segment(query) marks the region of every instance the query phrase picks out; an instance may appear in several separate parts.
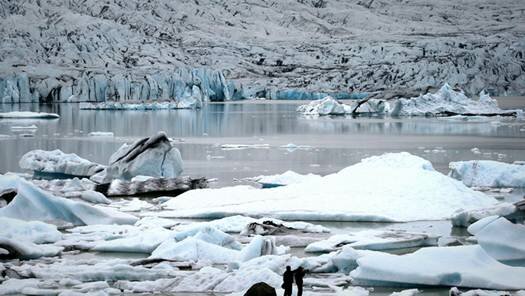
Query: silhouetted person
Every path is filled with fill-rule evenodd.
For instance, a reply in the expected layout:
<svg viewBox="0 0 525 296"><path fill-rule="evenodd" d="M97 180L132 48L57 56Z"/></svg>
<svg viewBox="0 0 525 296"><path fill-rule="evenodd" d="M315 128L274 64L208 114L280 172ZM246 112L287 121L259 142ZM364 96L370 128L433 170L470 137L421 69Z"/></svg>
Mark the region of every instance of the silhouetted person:
<svg viewBox="0 0 525 296"><path fill-rule="evenodd" d="M302 296L303 286L303 279L305 275L306 272L305 271L302 267L300 267L294 271L294 274L295 282L297 286L298 292L297 291L297 296Z"/></svg>
<svg viewBox="0 0 525 296"><path fill-rule="evenodd" d="M292 271L290 266L286 266L286 270L283 275L283 282L282 287L284 290L284 296L291 296L292 292L293 283L293 279L294 275Z"/></svg>

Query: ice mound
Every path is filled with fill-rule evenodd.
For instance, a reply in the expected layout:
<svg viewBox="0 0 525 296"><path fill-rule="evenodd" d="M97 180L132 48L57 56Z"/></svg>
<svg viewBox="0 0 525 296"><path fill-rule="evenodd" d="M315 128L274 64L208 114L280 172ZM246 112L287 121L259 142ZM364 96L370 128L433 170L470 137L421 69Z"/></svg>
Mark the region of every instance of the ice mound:
<svg viewBox="0 0 525 296"><path fill-rule="evenodd" d="M326 96L325 98L318 100L313 101L308 104L299 106L296 111L306 115L317 115L321 116L326 115L343 115L347 112L344 104L340 103L336 100L330 96Z"/></svg>
<svg viewBox="0 0 525 296"><path fill-rule="evenodd" d="M305 252L328 252L337 250L346 245L356 249L381 250L409 248L427 246L436 246L438 238L439 237L421 233L414 233L398 230L389 230L385 231L373 230L367 230L349 234L343 234L335 235L327 239L309 244L305 249Z"/></svg>
<svg viewBox="0 0 525 296"><path fill-rule="evenodd" d="M525 273L525 267L513 267L500 263L490 256L478 245L470 246L444 247L433 247L423 248L413 253L405 255L397 255L382 253L369 254L357 259L358 268L350 273L354 284L362 285L391 286L424 285L470 287L493 289L525 289L525 284L523 280Z"/></svg>
<svg viewBox="0 0 525 296"><path fill-rule="evenodd" d="M37 112L21 111L16 111L14 112L10 112L0 113L0 118L8 118L15 119L13 118L28 119L36 119L34 118L43 119L55 119L60 117L58 114L52 113Z"/></svg>
<svg viewBox="0 0 525 296"><path fill-rule="evenodd" d="M468 230L471 234L475 235L479 245L491 256L496 259L501 261L514 260L521 260L525 259L525 225L521 224L513 224L503 217L499 218L495 216L487 217L471 225Z"/></svg>
<svg viewBox="0 0 525 296"><path fill-rule="evenodd" d="M103 170L104 166L101 165L82 158L73 153L69 154L63 152L57 149L52 151L36 150L30 151L23 155L19 162L20 168L34 171L38 173L44 173L61 174L73 176L91 176Z"/></svg>
<svg viewBox="0 0 525 296"><path fill-rule="evenodd" d="M107 183L114 179L130 180L134 177L141 175L159 178L175 178L181 174L183 165L181 156L179 150L172 144L167 136L164 132L159 132L157 135L140 139L129 145L125 144L122 146L111 156L109 161L110 165L104 170L90 179L100 183Z"/></svg>
<svg viewBox="0 0 525 296"><path fill-rule="evenodd" d="M6 206L0 209L0 217L6 217L24 220L55 221L63 221L71 223L75 225L102 224L134 224L138 219L134 216L122 213L112 209L90 205L83 202L78 202L55 196L40 189L26 180L13 176L0 175L0 191L12 188L16 189L17 193L16 197Z"/></svg>
<svg viewBox="0 0 525 296"><path fill-rule="evenodd" d="M395 116L440 116L463 115L516 115L516 110L503 110L498 107L496 100L492 99L488 94L482 91L479 100L474 100L468 97L460 90L455 90L449 85L445 83L435 94L430 93L409 99L403 98L390 102L390 115Z"/></svg>
<svg viewBox="0 0 525 296"><path fill-rule="evenodd" d="M452 177L461 181L466 185L472 187L525 187L525 165L515 164L511 164L489 160L473 160L469 161L450 162L449 166L452 171L448 174Z"/></svg>
<svg viewBox="0 0 525 296"><path fill-rule="evenodd" d="M474 191L463 184L434 170L429 161L405 152L386 154L365 159L336 173L322 177L315 181L267 189L258 189L248 186L238 186L215 189L192 190L166 202L163 207L173 210L162 214L166 216L184 217L219 218L239 214L254 216L265 216L288 220L374 221L404 221L449 219L456 210L470 210L486 208L496 204L496 200L482 193Z"/></svg>
<svg viewBox="0 0 525 296"><path fill-rule="evenodd" d="M270 175L264 175L253 177L248 179L259 183L263 185L263 188L268 188L306 182L320 178L321 176L313 174L309 174L303 175L289 170L282 174Z"/></svg>

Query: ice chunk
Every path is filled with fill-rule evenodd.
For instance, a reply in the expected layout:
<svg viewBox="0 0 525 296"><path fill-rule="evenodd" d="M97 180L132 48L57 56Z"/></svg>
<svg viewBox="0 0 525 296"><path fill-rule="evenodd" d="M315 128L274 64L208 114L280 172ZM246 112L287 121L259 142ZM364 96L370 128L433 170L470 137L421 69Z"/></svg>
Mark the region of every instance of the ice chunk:
<svg viewBox="0 0 525 296"><path fill-rule="evenodd" d="M214 292L236 292L246 290L255 284L260 282L264 282L275 288L279 288L282 282L282 277L276 273L266 268L259 268L257 269L241 269L230 274L220 283L214 288Z"/></svg>
<svg viewBox="0 0 525 296"><path fill-rule="evenodd" d="M282 174L270 175L264 175L253 177L248 179L262 184L264 188L269 188L273 187L282 186L299 183L313 181L311 180L316 180L322 176L311 174L307 174L305 175L299 174L293 171L287 171Z"/></svg>
<svg viewBox="0 0 525 296"><path fill-rule="evenodd" d="M196 225L196 226L180 232L176 233L174 237L177 241L181 241L189 237L193 237L204 241L210 243L220 246L237 250L241 249L241 245L231 236L219 230L212 226L208 225Z"/></svg>
<svg viewBox="0 0 525 296"><path fill-rule="evenodd" d="M485 208L495 205L497 200L484 194L470 189L460 182L435 171L427 160L405 152L386 154L365 159L359 163L346 168L337 173L322 177L315 181L267 189L258 189L248 186L238 186L213 189L192 190L166 202L162 206L173 211L163 213L163 216L183 217L218 218L242 213L251 216L266 216L289 220L381 221L404 221L448 219L458 209L471 210Z"/></svg>
<svg viewBox="0 0 525 296"><path fill-rule="evenodd" d="M175 240L168 240L159 245L152 253L150 257L153 258L158 258L182 261L191 261L195 262L203 260L213 263L221 263L226 264L237 260L239 251L223 247L192 237L189 237L177 243Z"/></svg>
<svg viewBox="0 0 525 296"><path fill-rule="evenodd" d="M427 246L436 246L438 238L439 237L421 233L412 233L400 230L389 230L385 231L375 230L367 230L349 234L343 234L335 235L327 239L310 244L305 248L305 252L328 252L340 249L343 245L348 245L356 249L381 250L408 248Z"/></svg>
<svg viewBox="0 0 525 296"><path fill-rule="evenodd" d="M469 161L450 162L449 166L451 170L449 175L454 178L462 181L466 185L472 187L525 187L525 165L511 164L489 160L473 160Z"/></svg>
<svg viewBox="0 0 525 296"><path fill-rule="evenodd" d="M102 203L103 204L111 204L111 201L107 198L106 198L104 194L92 190L88 190L86 191L82 191L80 194L80 198L86 201L96 204Z"/></svg>
<svg viewBox="0 0 525 296"><path fill-rule="evenodd" d="M298 231L306 233L326 233L331 231L329 229L320 225L317 225L305 222L285 222L278 219L262 218L246 225L240 234L243 235L251 235L255 234L264 235L281 234L285 234L292 231Z"/></svg>
<svg viewBox="0 0 525 296"><path fill-rule="evenodd" d="M122 280L115 283L115 287L127 293L154 293L167 292L171 290L170 288L180 279L175 278L173 279L160 279L149 281L138 281L140 282L132 281L126 281ZM187 278L189 277L184 277L183 280Z"/></svg>
<svg viewBox="0 0 525 296"><path fill-rule="evenodd" d="M212 267L204 267L197 272L185 277L173 288L173 292L208 292L213 290L215 286L216 286L226 278L229 274L222 270Z"/></svg>
<svg viewBox="0 0 525 296"><path fill-rule="evenodd" d="M308 104L299 106L296 111L306 115L317 115L321 116L326 115L344 115L346 112L344 105L340 103L336 100L330 96L326 96L325 98L318 100L313 101Z"/></svg>
<svg viewBox="0 0 525 296"><path fill-rule="evenodd" d="M471 225L467 230L475 236L479 245L491 256L500 261L507 260L521 260L525 259L525 225L519 224L513 224L503 217L499 218L495 217L487 217Z"/></svg>
<svg viewBox="0 0 525 296"><path fill-rule="evenodd" d="M230 249L216 244L205 241L200 238L206 238L197 236L193 237L188 237L178 242L174 240L167 240L157 247L152 253L150 258L159 258L176 260L181 261L191 261L196 262L202 260L213 263L221 263L226 264L239 261L246 261L256 257L271 254L280 254L284 252L283 248L276 247L274 241L270 239L257 236L252 239L252 241L241 250Z"/></svg>
<svg viewBox="0 0 525 296"><path fill-rule="evenodd" d="M468 98L461 90L454 90L449 84L444 84L435 94L429 93L408 99L402 98L390 103L391 116L439 116L462 115L493 115L497 114L504 115L517 115L517 110L503 110L498 107L496 101L491 98L484 91L480 95L480 100L475 100Z"/></svg>
<svg viewBox="0 0 525 296"><path fill-rule="evenodd" d="M2 226L0 229L0 237L11 239L18 241L22 240L31 242L36 244L47 243L54 243L62 238L62 234L58 231L56 226L37 221L25 221L4 217L0 217L0 225Z"/></svg>
<svg viewBox="0 0 525 296"><path fill-rule="evenodd" d="M449 294L451 296L525 296L525 291L523 291L523 290L510 292L510 291L485 290L478 289L474 290L469 290L464 292L460 291L457 287L454 287L450 289Z"/></svg>
<svg viewBox="0 0 525 296"><path fill-rule="evenodd" d="M12 188L16 189L17 195L6 207L0 208L0 216L20 219L25 220L56 221L56 220L68 222L77 225L100 224L134 224L138 219L134 216L122 213L112 209L96 206L92 206L82 202L78 202L55 196L40 189L27 181L15 176L10 176L0 175L0 190Z"/></svg>
<svg viewBox="0 0 525 296"><path fill-rule="evenodd" d="M44 119L55 119L60 117L58 114L52 113L37 112L21 111L16 111L14 112L10 112L0 113L0 119L3 118L8 118L12 119L16 118L25 119L31 118L31 119L35 118Z"/></svg>
<svg viewBox="0 0 525 296"><path fill-rule="evenodd" d="M513 267L500 263L490 256L478 245L470 246L442 247L423 248L413 253L405 255L397 255L381 253L370 254L357 259L358 267L349 274L353 279L355 284L396 286L401 285L426 285L472 287L491 289L524 289L524 285L525 267Z"/></svg>
<svg viewBox="0 0 525 296"><path fill-rule="evenodd" d="M500 203L493 207L484 208L480 209L472 210L460 210L456 212L453 216L451 220L453 225L457 227L467 227L471 224L477 221L486 217L497 215L498 216L507 216L517 212L517 208L515 205L508 203Z"/></svg>
<svg viewBox="0 0 525 296"><path fill-rule="evenodd" d="M132 234L123 238L113 239L97 243L92 249L93 251L108 252L121 252L144 253L150 254L154 250L163 242L174 237L175 233L172 231L159 227L144 230L136 234Z"/></svg>
<svg viewBox="0 0 525 296"><path fill-rule="evenodd" d="M21 168L37 172L50 173L54 173L75 176L91 176L103 170L104 166L101 165L82 158L73 153L69 154L63 152L57 149L52 151L36 150L30 151L23 155L19 162Z"/></svg>
<svg viewBox="0 0 525 296"><path fill-rule="evenodd" d="M164 132L160 132L156 135L138 140L130 145L125 144L110 157L110 165L103 171L92 177L92 180L101 183L107 183L114 179L130 180L134 177L139 175L168 178L174 178L180 175L182 171L182 159L179 151L170 141Z"/></svg>
<svg viewBox="0 0 525 296"><path fill-rule="evenodd" d="M36 288L40 284L40 280L32 278L30 279L18 279L12 278L14 279L9 279L0 284L0 295L10 295L21 294L23 289L32 287Z"/></svg>
<svg viewBox="0 0 525 296"><path fill-rule="evenodd" d="M24 259L34 259L46 256L55 256L59 254L64 248L52 245L44 244L37 245L27 240L19 240L11 239L0 236L0 248L7 250L9 253L8 257Z"/></svg>

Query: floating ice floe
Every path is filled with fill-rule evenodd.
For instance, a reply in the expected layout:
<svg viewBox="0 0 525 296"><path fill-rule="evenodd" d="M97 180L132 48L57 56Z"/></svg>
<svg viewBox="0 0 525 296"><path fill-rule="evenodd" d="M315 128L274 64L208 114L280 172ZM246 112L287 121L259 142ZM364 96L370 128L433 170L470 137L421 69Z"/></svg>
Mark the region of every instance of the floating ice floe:
<svg viewBox="0 0 525 296"><path fill-rule="evenodd" d="M473 160L467 161L451 162L449 165L450 171L449 175L454 178L462 181L466 185L472 187L525 187L525 165L517 164L512 164L489 160Z"/></svg>
<svg viewBox="0 0 525 296"><path fill-rule="evenodd" d="M172 143L164 132L159 132L157 135L140 139L129 145L125 144L118 149L110 158L108 167L99 173L91 177L92 180L101 183L107 183L114 179L130 180L134 177L139 175L150 176L158 178L174 178L180 175L183 165L181 156L179 151Z"/></svg>
<svg viewBox="0 0 525 296"><path fill-rule="evenodd" d="M353 248L357 249L380 250L397 249L428 246L437 246L438 238L439 237L421 233L411 233L400 230L389 230L385 231L373 230L367 230L349 234L343 234L335 235L327 239L309 244L305 249L305 252L329 252L340 249L345 245L351 246Z"/></svg>
<svg viewBox="0 0 525 296"><path fill-rule="evenodd" d="M88 136L93 137L114 137L114 133L113 132L109 132L95 131L97 132L92 132L88 133Z"/></svg>
<svg viewBox="0 0 525 296"><path fill-rule="evenodd" d="M503 217L491 216L492 217L487 217L471 225L468 229L469 232L475 236L480 246L491 256L496 259L501 261L516 260L521 260L525 259L525 225L521 224L513 224Z"/></svg>
<svg viewBox="0 0 525 296"><path fill-rule="evenodd" d="M16 111L14 112L10 112L0 113L0 119L2 118L17 119L37 119L35 118L42 119L55 119L60 117L58 114L52 113L37 112L21 111Z"/></svg>
<svg viewBox="0 0 525 296"><path fill-rule="evenodd" d="M517 110L503 110L498 107L497 101L491 98L485 91L481 91L479 100L474 100L469 98L460 90L454 90L449 84L444 84L435 94L429 93L414 98L404 99L404 98L394 101L391 106L391 110L390 114L394 116L429 116L472 115L516 115Z"/></svg>
<svg viewBox="0 0 525 296"><path fill-rule="evenodd" d="M82 200L95 204L111 204L111 200L110 200L103 194L102 193L91 190L86 190L88 191L82 191L79 196Z"/></svg>
<svg viewBox="0 0 525 296"><path fill-rule="evenodd" d="M6 206L0 209L0 216L26 220L51 221L62 221L71 223L75 225L100 224L134 224L138 219L134 216L127 214L108 208L96 206L92 206L83 202L78 202L55 196L40 189L27 181L15 176L10 176L0 175L0 191L12 188L16 190L17 194L13 200Z"/></svg>
<svg viewBox="0 0 525 296"><path fill-rule="evenodd" d="M57 149L52 151L36 150L30 151L23 155L19 162L20 168L34 171L37 174L44 174L74 176L91 176L103 170L104 166L101 165L82 158L73 153L69 154L63 152Z"/></svg>
<svg viewBox="0 0 525 296"><path fill-rule="evenodd" d="M369 254L357 259L358 268L349 273L355 284L362 285L390 286L425 285L469 287L492 289L524 289L525 268L508 266L497 261L489 255L478 245L470 246L442 247L433 247L423 248L413 253L404 255L396 255L378 252L374 254Z"/></svg>
<svg viewBox="0 0 525 296"><path fill-rule="evenodd" d="M312 146L304 145L297 145L292 143L288 143L288 144L280 146L280 147L278 148L285 149L289 152L292 152L296 150L309 150L313 148Z"/></svg>
<svg viewBox="0 0 525 296"><path fill-rule="evenodd" d="M462 183L438 172L433 169L431 163L424 159L405 152L386 154L364 159L359 163L348 167L337 173L325 176L314 181L267 189L258 189L248 186L238 186L213 189L191 190L161 205L169 210L162 213L163 217L182 217L219 218L232 215L241 214L252 216L265 216L288 220L376 221L404 221L449 219L456 210L472 210L490 207L498 203L495 199L467 187Z"/></svg>
<svg viewBox="0 0 525 296"><path fill-rule="evenodd" d="M259 183L265 188L269 188L305 182L307 182L321 178L321 175L309 174L303 175L289 170L282 174L270 175L263 175L255 177L249 178L246 180L254 181Z"/></svg>
<svg viewBox="0 0 525 296"><path fill-rule="evenodd" d="M119 252L142 253L150 254L154 250L163 242L174 237L175 233L164 228L159 227L142 230L136 233L132 232L128 236L121 238L111 239L97 243L90 249L94 251L105 252Z"/></svg>

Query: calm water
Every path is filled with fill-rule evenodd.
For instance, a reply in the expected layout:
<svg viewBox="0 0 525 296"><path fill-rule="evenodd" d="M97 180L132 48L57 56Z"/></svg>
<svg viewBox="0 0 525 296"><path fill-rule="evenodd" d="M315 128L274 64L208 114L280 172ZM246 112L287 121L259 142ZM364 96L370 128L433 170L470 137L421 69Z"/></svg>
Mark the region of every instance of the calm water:
<svg viewBox="0 0 525 296"><path fill-rule="evenodd" d="M436 118L407 118L403 119L381 118L324 117L316 118L301 116L295 112L296 104L270 103L244 103L210 104L201 110L123 111L97 111L79 110L77 104L33 105L0 105L0 111L25 110L59 113L62 118L55 120L0 120L0 172L21 171L17 162L23 154L34 149L60 149L68 153L72 152L93 161L106 164L110 156L122 143L163 131L179 142L178 146L185 162L185 174L218 178L218 186L232 184L234 178L240 178L263 174L280 173L290 169L303 173L311 172L321 174L333 173L368 156L388 152L407 151L430 160L439 171L447 172L449 161L473 159L492 159L508 162L525 159L525 121L493 118L468 121ZM222 144L268 144L268 148L232 150L221 149ZM115 138L87 137L88 133L94 131L113 131ZM307 149L290 150L280 147L290 143L311 147ZM36 125L36 130L18 129L16 127ZM475 147L481 149L481 154L475 154L470 150Z"/></svg>

